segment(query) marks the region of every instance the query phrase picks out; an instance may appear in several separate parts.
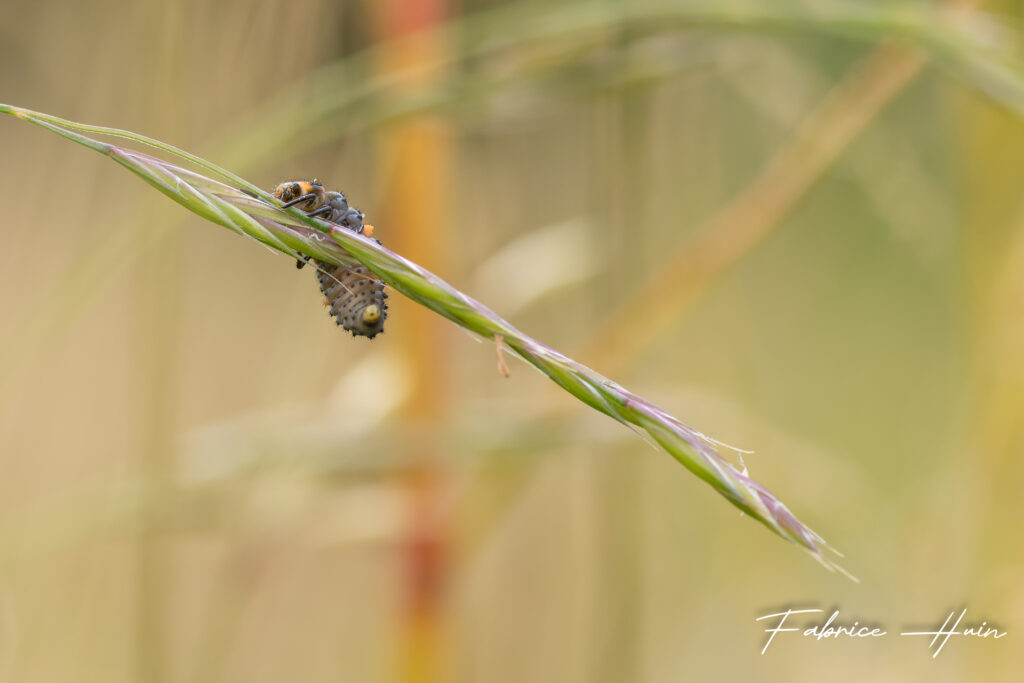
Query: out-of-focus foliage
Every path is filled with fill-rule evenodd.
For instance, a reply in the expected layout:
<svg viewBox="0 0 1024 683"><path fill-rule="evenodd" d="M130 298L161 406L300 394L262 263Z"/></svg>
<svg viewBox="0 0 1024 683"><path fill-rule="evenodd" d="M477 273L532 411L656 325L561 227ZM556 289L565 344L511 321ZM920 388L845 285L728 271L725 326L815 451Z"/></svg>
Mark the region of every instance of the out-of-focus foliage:
<svg viewBox="0 0 1024 683"><path fill-rule="evenodd" d="M517 363L508 381L494 373L494 351L396 301L386 336L369 343L341 335L320 307L313 277L281 258L210 229L100 159L12 120L2 124L0 279L0 681L82 680L447 680L530 681L822 680L897 676L902 680L1016 680L1010 643L1024 624L1024 562L1019 531L1024 432L1022 149L1014 7L1007 3L975 13L924 3L663 3L652 21L631 3L462 3L424 40L393 37L377 3L252 4L183 2L6 5L0 27L0 100L144 133L200 153L270 188L281 180L316 176L352 196L387 244L485 302L505 298L511 322L727 441L757 450L745 464L845 554L859 587L823 571L718 504L705 488L622 429L602 424ZM781 641L761 657L761 613L807 602L897 631L941 620L956 605L1011 632L1001 642L951 642L934 662L923 641L894 637L869 643ZM692 275L652 291L647 284L673 262L691 263ZM509 276L506 254L518 255L522 280L547 286L494 292ZM858 117L827 118L836 99Z"/></svg>

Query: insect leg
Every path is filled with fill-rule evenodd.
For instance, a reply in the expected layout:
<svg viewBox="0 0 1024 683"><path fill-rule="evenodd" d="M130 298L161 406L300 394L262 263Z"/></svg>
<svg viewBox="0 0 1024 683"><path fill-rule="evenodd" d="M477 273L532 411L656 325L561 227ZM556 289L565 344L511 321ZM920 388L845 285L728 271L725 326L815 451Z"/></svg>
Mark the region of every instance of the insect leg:
<svg viewBox="0 0 1024 683"><path fill-rule="evenodd" d="M315 210L305 214L310 217L324 217L328 216L332 213L333 209L330 205L325 205Z"/></svg>
<svg viewBox="0 0 1024 683"><path fill-rule="evenodd" d="M317 193L310 193L303 195L282 204L280 208L288 208L300 203L313 199L314 199L318 196Z"/></svg>

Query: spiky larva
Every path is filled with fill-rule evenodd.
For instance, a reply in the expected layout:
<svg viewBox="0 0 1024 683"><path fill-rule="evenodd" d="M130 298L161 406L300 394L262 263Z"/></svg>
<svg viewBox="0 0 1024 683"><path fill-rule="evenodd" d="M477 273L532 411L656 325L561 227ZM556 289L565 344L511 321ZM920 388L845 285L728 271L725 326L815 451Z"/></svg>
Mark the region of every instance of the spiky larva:
<svg viewBox="0 0 1024 683"><path fill-rule="evenodd" d="M337 323L355 336L364 336L370 339L383 332L384 323L387 317L387 294L384 290L384 283L372 275L365 266L339 266L320 261L316 261L319 284L331 315L336 318Z"/></svg>

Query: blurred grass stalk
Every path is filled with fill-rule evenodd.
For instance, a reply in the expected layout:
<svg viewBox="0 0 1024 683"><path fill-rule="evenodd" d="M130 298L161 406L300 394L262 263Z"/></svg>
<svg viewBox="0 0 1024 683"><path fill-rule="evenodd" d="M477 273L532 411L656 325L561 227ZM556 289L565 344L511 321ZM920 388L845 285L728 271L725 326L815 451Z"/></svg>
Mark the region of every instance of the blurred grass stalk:
<svg viewBox="0 0 1024 683"><path fill-rule="evenodd" d="M894 97L900 93L925 68L927 53L913 49L906 43L911 34L896 33L859 61L820 103L743 191L696 230L696 236L671 255L623 302L615 308L578 353L606 368L617 369L657 341L708 284L764 240L818 179ZM910 42L937 50L933 57L953 50L961 67L972 64L977 74L999 73L997 80L1008 79L1009 86L990 93L1024 113L1024 80L997 61L987 65L983 55L931 34L921 22L917 39ZM952 0L947 6L963 11L978 4L978 0ZM899 27L886 21L886 11L881 11L875 25L893 31ZM984 76L978 84L984 88L994 82ZM660 295L665 291L674 293L670 299ZM853 22L861 30L868 24Z"/></svg>
<svg viewBox="0 0 1024 683"><path fill-rule="evenodd" d="M446 110L486 99L509 89L533 84L553 85L551 97L579 96L579 67L609 47L609 40L627 28L632 41L695 29L807 32L872 42L888 39L948 69L1016 111L1024 114L1024 81L1014 66L1016 47L992 17L967 10L976 0L947 3L947 8L904 3L872 4L841 2L818 3L811 7L788 2L757 3L723 0L712 2L567 3L556 7L519 3L454 19L434 29L420 31L337 62L296 81L265 107L254 109L248 120L234 121L230 133L211 146L209 155L237 168L250 169L286 153L291 156L382 123L425 112ZM15 371L24 372L23 352L41 338L60 339L57 329L85 309L84 302L96 294L143 251L159 243L161 232L154 228L141 240L115 228L93 248L84 252L51 290L79 292L79 305L71 311L49 312L43 307L29 307L29 313L12 325L13 337L0 352L0 383ZM661 53L641 64L601 66L601 86L616 88L639 82L653 84L675 77L693 61ZM386 76L368 77L382 50L403 50L402 46L436 39L448 40L459 48ZM401 91L400 84L443 70L444 77L413 95Z"/></svg>
<svg viewBox="0 0 1024 683"><path fill-rule="evenodd" d="M397 291L464 328L513 351L576 398L652 440L729 501L780 536L802 547L825 567L845 573L825 552L829 549L824 540L796 518L781 501L725 459L717 450L722 444L693 429L652 404L592 370L522 333L481 303L460 292L430 272L361 235L317 219L310 218L293 208L282 211L267 192L214 165L166 144L131 132L78 124L60 118L7 105L0 105L0 111L40 126L114 159L163 193L204 218L294 257L301 253L338 265L362 263ZM146 144L196 165L210 173L208 177L149 155L89 138L84 132L108 135Z"/></svg>
<svg viewBox="0 0 1024 683"><path fill-rule="evenodd" d="M417 436L403 447L411 455L409 465L400 472L405 512L400 544L403 584L401 588L399 655L395 672L396 680L411 683L433 683L446 679L451 667L451 624L447 600L453 551L453 525L445 510L454 482L449 466L440 458L439 427L451 413L451 392L444 389L451 366L444 347L443 321L423 307L406 307L400 311L406 322L397 340L402 356L408 359L409 394L397 417L404 423L418 425ZM376 157L383 159L380 187L391 199L384 209L386 224L404 226L399 245L403 252L420 261L441 265L450 246L451 212L445 204L451 192L453 134L444 118L429 114L408 118L376 131ZM375 41L386 48L378 50L372 82L391 81L394 74L419 73L419 78L396 78L394 96L416 100L444 77L439 69L418 71L418 64L442 61L452 46L430 27L443 25L450 10L447 0L382 0L372 4ZM413 42L402 38L418 33L426 37Z"/></svg>
<svg viewBox="0 0 1024 683"><path fill-rule="evenodd" d="M918 74L925 62L921 56L888 41L857 64L840 84L835 87L790 139L770 160L761 172L737 197L698 228L696 236L666 258L636 291L613 310L579 353L605 367L618 369L659 339L703 289L767 237L824 172L890 100ZM661 295L671 291L671 298Z"/></svg>
<svg viewBox="0 0 1024 683"><path fill-rule="evenodd" d="M638 3L574 2L542 7L534 3L518 3L456 19L391 41L318 70L305 79L296 80L275 99L225 136L211 156L229 160L232 166L248 168L287 151L293 155L361 129L409 116L479 101L507 89L556 79L559 95L580 93L578 84L558 79L560 69L584 64L612 46L625 31L633 42L688 30L764 32L779 31L814 33L869 43L888 41L919 53L1019 112L1024 113L1024 78L1017 67L1016 46L1000 24L985 14L968 11L978 0L954 0L944 8L918 3L896 2L883 5L852 2L795 3L706 0L683 2L647 0ZM675 76L693 62L661 52L641 66L598 62L606 83L657 82ZM387 52L401 52L438 41L460 47L383 76L366 79ZM402 84L433 79L431 87L410 91ZM577 68L570 76L578 80L581 75Z"/></svg>
<svg viewBox="0 0 1024 683"><path fill-rule="evenodd" d="M814 3L702 0L685 2L648 0L637 2L572 2L543 7L535 3L519 3L466 16L356 54L296 82L262 110L255 112L248 125L236 126L218 147L216 156L244 168L288 150L290 154L316 146L337 135L398 118L476 100L500 90L553 77L561 67L581 64L613 45L626 31L632 41L703 29L722 31L815 33L868 43L889 41L914 50L1019 112L1024 113L1024 81L1017 67L1016 48L1007 31L990 17L967 9L978 0L951 1L946 8L917 3L818 2ZM376 79L365 79L384 51L403 51L436 41L461 47ZM642 73L616 73L623 65L601 63L605 77L657 81L679 74L679 64L664 66L670 55L663 54ZM433 86L409 95L402 83L421 81L428 75L444 73ZM370 117L358 108L374 103ZM561 91L573 91L569 84L559 83Z"/></svg>

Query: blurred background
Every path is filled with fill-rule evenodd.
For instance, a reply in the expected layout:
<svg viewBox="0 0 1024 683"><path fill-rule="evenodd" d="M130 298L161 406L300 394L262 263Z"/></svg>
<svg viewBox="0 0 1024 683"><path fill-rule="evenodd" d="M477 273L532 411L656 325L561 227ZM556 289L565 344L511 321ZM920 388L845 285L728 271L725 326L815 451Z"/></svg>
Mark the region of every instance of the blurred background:
<svg viewBox="0 0 1024 683"><path fill-rule="evenodd" d="M487 304L529 334L605 374L711 436L757 452L743 458L752 475L840 551L859 584L830 572L732 507L668 456L571 398L522 362L500 377L492 348L396 294L383 338L351 339L331 323L310 270L188 213L100 156L9 116L0 121L0 236L0 681L404 681L1018 680L1024 617L1024 548L1021 543L1024 425L1024 140L1019 3L649 2L522 3L502 0L254 3L180 0L161 3L4 3L0 25L0 101L80 121L132 130L190 150L269 189L283 180L317 177L365 211L383 242ZM816 642L783 633L763 656L763 616L790 606L841 610L840 621L879 624L892 635L868 641ZM899 638L961 609L1010 633L1000 641L951 640L934 661L925 638Z"/></svg>

